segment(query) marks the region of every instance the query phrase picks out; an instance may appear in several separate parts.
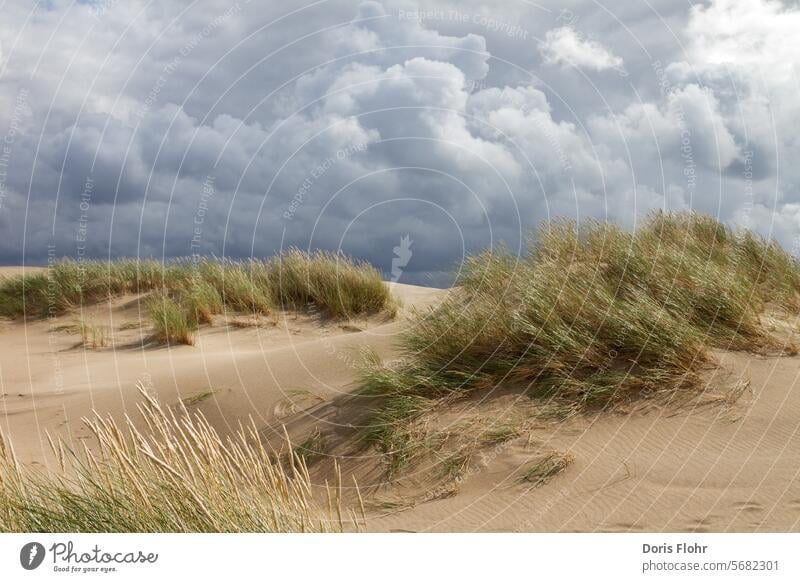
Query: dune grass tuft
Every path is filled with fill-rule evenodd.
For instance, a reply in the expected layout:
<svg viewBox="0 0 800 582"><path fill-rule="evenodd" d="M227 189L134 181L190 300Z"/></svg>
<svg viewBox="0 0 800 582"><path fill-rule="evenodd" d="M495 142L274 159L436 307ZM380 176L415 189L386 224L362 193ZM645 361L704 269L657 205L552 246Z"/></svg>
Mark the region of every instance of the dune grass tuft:
<svg viewBox="0 0 800 582"><path fill-rule="evenodd" d="M221 303L224 309L236 312L269 314L273 305L269 286L253 275L262 263L255 262L243 263L228 261L203 261L197 265L196 277L213 288L221 299Z"/></svg>
<svg viewBox="0 0 800 582"><path fill-rule="evenodd" d="M85 319L81 317L76 326L81 338L81 344L85 347L93 349L98 349L107 345L108 337L108 331L105 326L99 325Z"/></svg>
<svg viewBox="0 0 800 582"><path fill-rule="evenodd" d="M388 290L382 279L379 271L367 263L356 261L341 255L320 251L312 254L308 254L296 249L292 249L275 259L269 266L274 295L279 298L282 304L292 308L303 307L311 303L323 307L334 317L348 317L379 311L390 306L391 298Z"/></svg>
<svg viewBox="0 0 800 582"><path fill-rule="evenodd" d="M152 294L161 300L162 306L156 307L157 302L149 302L156 337L187 344L188 334L202 324L212 324L213 316L226 312L268 315L275 308L305 309L312 304L334 318L348 318L383 311L393 315L396 307L378 270L368 264L341 255L320 251L310 254L293 248L283 255L262 261L235 261L206 259L199 261L178 260L166 263L149 260L85 261L61 261L50 266L46 271L12 278L0 281L0 317L51 317L85 306L127 294Z"/></svg>
<svg viewBox="0 0 800 582"><path fill-rule="evenodd" d="M60 463L60 472L46 473L20 467L6 443L0 438L0 532L302 532L341 531L343 524L336 498L315 502L308 472L302 458L291 455L286 465L281 464L280 456L264 447L255 428L242 429L225 442L201 415L165 410L140 387L145 402L138 407L150 431L143 433L129 421L122 427L111 419L97 417L85 421L98 443L97 453L68 451L63 443L52 446ZM324 505L332 508L329 516L318 508Z"/></svg>
<svg viewBox="0 0 800 582"><path fill-rule="evenodd" d="M193 345L197 328L197 321L190 318L191 311L187 311L178 301L166 294L158 294L148 299L146 307L151 319L153 331L153 338L157 341L169 344L180 344Z"/></svg>
<svg viewBox="0 0 800 582"><path fill-rule="evenodd" d="M194 325L213 323L213 316L223 313L225 307L223 299L216 287L199 277L196 276L189 289L183 291L187 319Z"/></svg>
<svg viewBox="0 0 800 582"><path fill-rule="evenodd" d="M503 251L486 252L468 259L462 278L448 300L433 310L420 314L402 337L403 363L388 368L374 362L366 364L363 393L381 398L364 437L395 458L408 456L408 426L443 399L502 386L515 386L563 416L614 405L647 394L681 395L701 385L701 372L710 360L709 349L760 350L782 348L781 342L771 337L759 319L766 307L796 314L800 305L800 270L796 261L776 244L749 232L735 232L710 217L691 213L678 214L658 213L632 233L610 224L558 222L541 229L522 258Z"/></svg>
<svg viewBox="0 0 800 582"><path fill-rule="evenodd" d="M523 471L521 480L531 484L535 487L543 486L554 477L565 470L570 465L574 462L575 458L570 452L564 453L556 451L552 451L542 455L534 461Z"/></svg>

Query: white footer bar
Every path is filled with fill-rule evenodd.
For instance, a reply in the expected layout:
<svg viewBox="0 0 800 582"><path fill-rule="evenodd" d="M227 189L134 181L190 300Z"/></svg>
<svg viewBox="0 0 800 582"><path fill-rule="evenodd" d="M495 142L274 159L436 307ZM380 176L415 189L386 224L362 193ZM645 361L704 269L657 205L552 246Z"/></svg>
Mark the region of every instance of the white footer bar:
<svg viewBox="0 0 800 582"><path fill-rule="evenodd" d="M0 580L96 579L141 581L155 575L157 580L197 576L198 580L212 579L222 582L249 580L389 581L424 580L657 580L800 580L800 534L393 534L156 534L0 534Z"/></svg>

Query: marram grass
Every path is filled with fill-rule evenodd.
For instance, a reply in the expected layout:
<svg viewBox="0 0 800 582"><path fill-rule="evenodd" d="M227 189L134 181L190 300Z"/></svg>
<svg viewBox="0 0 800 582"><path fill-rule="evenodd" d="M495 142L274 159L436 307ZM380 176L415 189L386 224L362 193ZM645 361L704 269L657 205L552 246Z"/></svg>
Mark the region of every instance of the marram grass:
<svg viewBox="0 0 800 582"><path fill-rule="evenodd" d="M97 416L85 422L98 442L95 450L67 451L63 442L52 446L60 466L58 471L48 473L20 467L7 443L0 436L0 532L312 532L341 531L344 527L338 486L317 500L303 458L292 454L280 456L263 445L255 428L241 428L237 434L227 440L219 436L201 414L189 414L184 407L178 413L164 409L140 387L144 400L139 409L147 427L144 433L130 421L121 426L114 421ZM350 528L358 525L358 519L351 515Z"/></svg>
<svg viewBox="0 0 800 582"><path fill-rule="evenodd" d="M153 339L169 344L182 344L193 345L198 323L197 315L197 307L193 304L185 306L168 295L159 293L149 298L146 305L147 312L149 313L153 329Z"/></svg>
<svg viewBox="0 0 800 582"><path fill-rule="evenodd" d="M381 311L394 312L395 306L379 271L370 265L342 255L320 251L308 253L293 249L282 255L263 261L256 260L239 262L207 259L196 262L185 260L163 263L150 260L80 261L65 260L55 263L43 272L23 275L0 281L0 317L50 317L126 294L154 294L147 305L157 340L191 344L197 325L212 323L214 315L226 312L266 314L277 308L305 309L311 304L337 318L348 318Z"/></svg>
<svg viewBox="0 0 800 582"><path fill-rule="evenodd" d="M559 222L542 228L522 258L503 251L485 252L468 260L460 281L448 300L432 310L419 314L401 340L404 353L400 365L385 367L374 361L366 364L363 393L380 398L364 437L387 453L393 468L414 453L414 422L445 399L502 386L517 387L554 414L564 416L607 407L645 395L682 396L702 386L702 371L711 360L709 348L762 351L795 348L770 335L759 319L765 309L796 315L800 309L800 267L781 247L750 232L736 232L709 217L692 213L658 213L632 233L610 224Z"/></svg>

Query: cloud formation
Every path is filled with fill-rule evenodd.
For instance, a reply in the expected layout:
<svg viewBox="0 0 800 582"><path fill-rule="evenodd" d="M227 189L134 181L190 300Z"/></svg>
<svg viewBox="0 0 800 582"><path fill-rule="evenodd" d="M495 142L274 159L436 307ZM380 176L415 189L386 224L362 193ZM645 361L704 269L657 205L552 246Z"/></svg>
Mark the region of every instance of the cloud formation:
<svg viewBox="0 0 800 582"><path fill-rule="evenodd" d="M564 66L573 66L600 71L623 67L623 59L613 54L599 42L581 37L573 27L565 26L548 31L543 42L538 45L546 63Z"/></svg>
<svg viewBox="0 0 800 582"><path fill-rule="evenodd" d="M447 279L429 275L456 268L465 253L501 243L520 249L527 229L556 216L610 219L632 227L652 209L698 209L774 237L791 248L800 230L800 169L790 162L800 153L795 137L800 117L795 96L800 53L780 38L800 19L800 11L772 1L715 0L711 4L678 9L672 4L603 10L590 2L565 11L554 5L504 4L496 8L443 1L421 7L408 0L364 3L324 2L302 7L208 1L196 6L105 1L83 4L57 0L42 8L14 2L0 28L0 138L7 147L0 159L0 262L42 262L49 256L183 256L196 252L237 257L269 255L288 245L342 250L374 262L389 275L401 240L415 241L401 280L444 283Z"/></svg>

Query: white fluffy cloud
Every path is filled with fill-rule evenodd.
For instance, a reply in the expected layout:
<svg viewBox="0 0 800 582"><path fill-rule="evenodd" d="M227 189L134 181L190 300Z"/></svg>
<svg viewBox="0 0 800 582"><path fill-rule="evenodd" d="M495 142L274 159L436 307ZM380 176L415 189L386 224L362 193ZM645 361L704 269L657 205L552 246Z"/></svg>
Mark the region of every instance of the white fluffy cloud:
<svg viewBox="0 0 800 582"><path fill-rule="evenodd" d="M750 67L758 69L758 75L768 82L777 84L797 80L797 67L800 60L800 43L792 42L800 28L800 10L787 6L776 0L716 0L709 5L698 4L692 7L687 36L691 41L691 54L694 61L711 65L731 65L735 67Z"/></svg>
<svg viewBox="0 0 800 582"><path fill-rule="evenodd" d="M462 36L449 36L422 26L419 19L413 18L404 11L388 12L381 3L371 0L360 3L354 22L358 25L336 31L337 55L357 55L361 61L388 65L418 57L453 63L468 79L479 80L485 77L489 69L485 38L479 34L469 33Z"/></svg>
<svg viewBox="0 0 800 582"><path fill-rule="evenodd" d="M689 40L688 61L672 63L667 70L672 81L679 84L703 82L719 102L720 123L740 146L738 180L730 185L728 206L735 222L761 230L797 250L800 227L797 209L800 202L800 170L794 162L800 154L800 145L795 137L800 123L800 104L796 98L800 71L800 47L790 40L800 24L800 9L771 0L738 1L734 0L716 0L709 5L692 7L687 33Z"/></svg>
<svg viewBox="0 0 800 582"><path fill-rule="evenodd" d="M565 26L548 31L544 40L540 43L539 48L547 64L555 64L563 66L572 66L600 71L622 67L624 63L623 59L615 55L600 43L594 40L583 38L573 27Z"/></svg>

